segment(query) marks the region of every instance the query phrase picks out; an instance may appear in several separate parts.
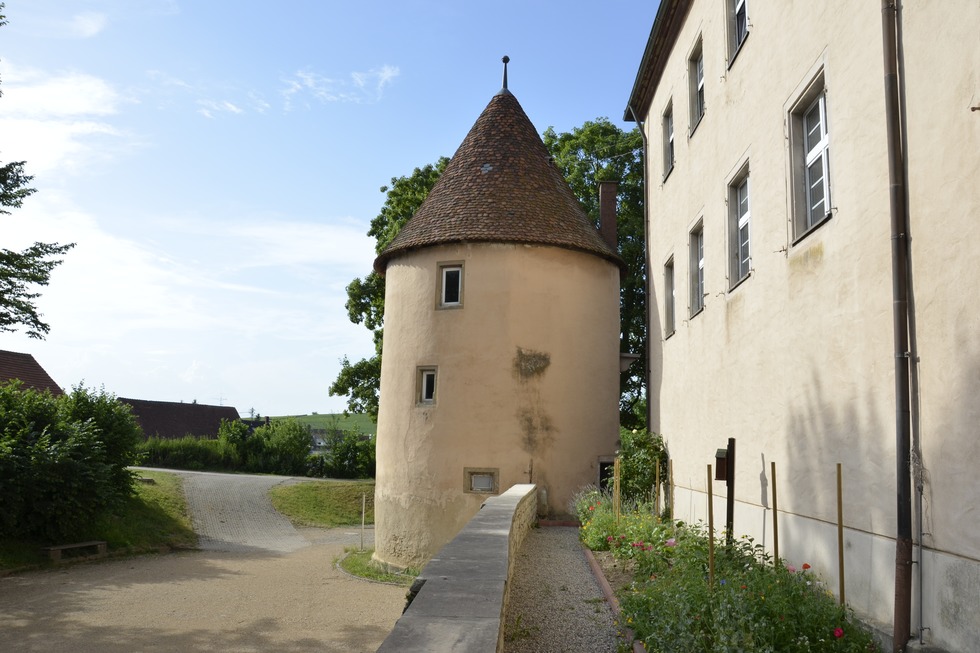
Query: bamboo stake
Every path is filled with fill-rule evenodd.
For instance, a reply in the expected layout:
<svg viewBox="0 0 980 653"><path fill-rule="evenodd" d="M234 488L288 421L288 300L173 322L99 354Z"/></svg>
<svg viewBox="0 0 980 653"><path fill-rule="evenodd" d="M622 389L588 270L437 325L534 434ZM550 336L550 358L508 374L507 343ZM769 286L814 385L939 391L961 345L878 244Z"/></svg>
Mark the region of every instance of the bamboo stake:
<svg viewBox="0 0 980 653"><path fill-rule="evenodd" d="M366 517L366 494L362 492L362 516L360 538L360 551L364 552L364 536Z"/></svg>
<svg viewBox="0 0 980 653"><path fill-rule="evenodd" d="M714 578L714 537L713 514L712 467L709 463L707 466L707 482L708 504L709 554L709 588L713 588Z"/></svg>
<svg viewBox="0 0 980 653"><path fill-rule="evenodd" d="M779 547L778 524L777 484L776 481L776 466L775 462L771 462L772 505L772 509L774 553L774 562L777 567L779 564Z"/></svg>
<svg viewBox="0 0 980 653"><path fill-rule="evenodd" d="M670 511L669 509L670 520L672 524L676 522L674 514L674 494L673 471L672 459L668 459L668 477L669 493L668 498Z"/></svg>
<svg viewBox="0 0 980 653"><path fill-rule="evenodd" d="M845 605L845 586L844 563L844 542L843 519L842 494L842 464L837 462L837 501L838 523L838 547L839 569L839 597L840 605Z"/></svg>

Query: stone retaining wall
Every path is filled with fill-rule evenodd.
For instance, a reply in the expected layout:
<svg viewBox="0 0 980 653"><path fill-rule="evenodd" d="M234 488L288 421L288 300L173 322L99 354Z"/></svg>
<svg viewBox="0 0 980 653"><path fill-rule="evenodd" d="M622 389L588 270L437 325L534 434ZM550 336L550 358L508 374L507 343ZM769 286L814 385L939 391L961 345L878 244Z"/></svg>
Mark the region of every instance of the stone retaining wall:
<svg viewBox="0 0 980 653"><path fill-rule="evenodd" d="M428 653L432 651L448 652L489 653L503 650L503 635L510 578L514 568L517 553L525 536L534 523L537 507L536 485L522 484L512 487L501 495L489 498L459 534L439 551L424 568L410 591L408 607L380 648L378 653Z"/></svg>

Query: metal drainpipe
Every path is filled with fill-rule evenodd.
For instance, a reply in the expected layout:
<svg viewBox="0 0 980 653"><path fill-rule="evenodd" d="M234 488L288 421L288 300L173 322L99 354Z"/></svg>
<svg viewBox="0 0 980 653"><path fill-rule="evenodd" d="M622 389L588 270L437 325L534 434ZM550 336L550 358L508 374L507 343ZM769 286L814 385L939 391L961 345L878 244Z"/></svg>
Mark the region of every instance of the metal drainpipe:
<svg viewBox="0 0 980 653"><path fill-rule="evenodd" d="M911 628L912 552L910 406L910 370L908 291L908 220L907 213L904 152L902 148L902 118L899 103L899 82L897 70L897 0L882 0L882 21L886 132L887 137L891 232L896 420L896 541L893 649L895 653L905 652L910 636Z"/></svg>
<svg viewBox="0 0 980 653"><path fill-rule="evenodd" d="M916 549L917 604L918 622L917 629L919 644L924 644L924 628L923 585L923 538L924 532L923 515L924 469L921 451L921 442L919 392L919 359L917 343L917 332L910 223L909 182L909 156L903 157L903 178L907 211L907 244L908 310L910 365L910 399L912 470L915 495ZM905 65L903 29L903 0L897 0L896 33L902 151L908 153L908 140Z"/></svg>
<svg viewBox="0 0 980 653"><path fill-rule="evenodd" d="M646 340L646 354L644 364L647 431L651 433L653 424L652 419L651 383L650 344L652 337L650 331L651 322L650 317L652 308L650 303L651 265L649 247L648 199L646 194L647 182L647 160L648 142L643 123L639 120L638 115L630 104L629 110L639 129L643 143L641 155L641 161L643 173L643 186L641 196L643 200L643 228L644 240L643 251L645 271L644 280Z"/></svg>

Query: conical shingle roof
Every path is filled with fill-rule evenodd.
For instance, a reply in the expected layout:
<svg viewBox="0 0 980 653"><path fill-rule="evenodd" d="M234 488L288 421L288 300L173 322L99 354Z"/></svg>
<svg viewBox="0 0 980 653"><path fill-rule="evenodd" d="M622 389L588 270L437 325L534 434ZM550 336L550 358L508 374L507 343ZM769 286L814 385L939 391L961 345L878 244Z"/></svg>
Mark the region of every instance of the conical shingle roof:
<svg viewBox="0 0 980 653"><path fill-rule="evenodd" d="M460 146L444 172L418 210L374 262L375 270L383 274L390 260L408 251L441 244L467 242L518 243L548 245L582 251L608 260L622 268L623 262L599 234L551 158L544 144L514 95L505 89L493 97Z"/></svg>

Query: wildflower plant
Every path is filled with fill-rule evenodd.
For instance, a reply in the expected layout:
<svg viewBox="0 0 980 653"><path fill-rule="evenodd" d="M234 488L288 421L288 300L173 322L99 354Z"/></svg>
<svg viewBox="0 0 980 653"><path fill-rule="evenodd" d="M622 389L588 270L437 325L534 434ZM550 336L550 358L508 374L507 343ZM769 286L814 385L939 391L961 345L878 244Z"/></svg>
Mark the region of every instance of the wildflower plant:
<svg viewBox="0 0 980 653"><path fill-rule="evenodd" d="M703 527L681 524L665 525L643 508L624 513L617 524L607 498L597 491L582 498L578 513L582 519L582 539L591 549L612 551L617 558L629 560L636 572L633 583L619 592L624 619L650 652L702 652L755 651L770 652L839 651L851 653L879 651L871 635L857 624L849 610L839 604L807 563L798 568L777 562L747 535L737 539L726 549L723 536L715 545L714 583L709 582L708 537Z"/></svg>

